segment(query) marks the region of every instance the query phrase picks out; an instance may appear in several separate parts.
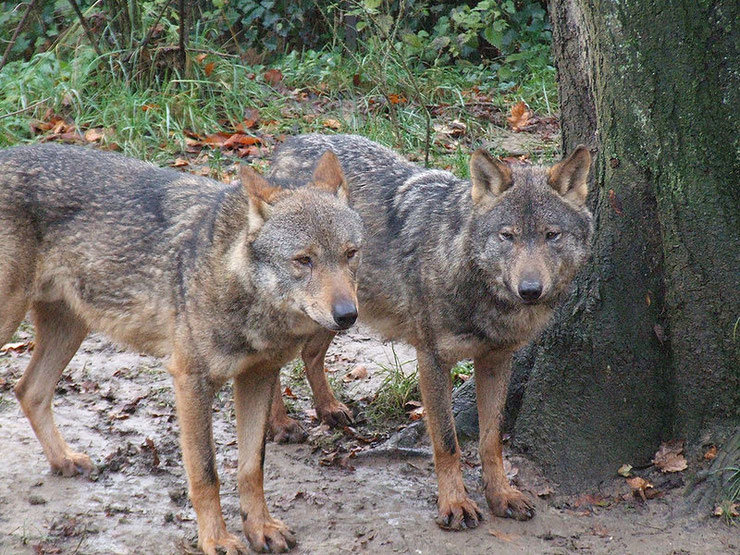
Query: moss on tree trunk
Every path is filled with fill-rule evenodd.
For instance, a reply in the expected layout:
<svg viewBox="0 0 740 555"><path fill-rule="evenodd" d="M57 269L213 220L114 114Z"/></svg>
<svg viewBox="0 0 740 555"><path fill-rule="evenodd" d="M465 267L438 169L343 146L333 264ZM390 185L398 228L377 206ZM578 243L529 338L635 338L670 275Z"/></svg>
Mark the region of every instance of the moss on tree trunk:
<svg viewBox="0 0 740 555"><path fill-rule="evenodd" d="M663 439L677 438L696 440L701 431L716 425L738 426L740 406L740 308L740 164L738 160L740 89L738 10L736 2L676 1L551 0L550 7L561 100L564 147L568 151L581 142L598 149L591 198L596 224L592 261L576 282L574 292L546 334L533 346L535 363L529 374L515 429L516 442L567 488L593 483L614 472L622 462L640 463L649 459Z"/></svg>

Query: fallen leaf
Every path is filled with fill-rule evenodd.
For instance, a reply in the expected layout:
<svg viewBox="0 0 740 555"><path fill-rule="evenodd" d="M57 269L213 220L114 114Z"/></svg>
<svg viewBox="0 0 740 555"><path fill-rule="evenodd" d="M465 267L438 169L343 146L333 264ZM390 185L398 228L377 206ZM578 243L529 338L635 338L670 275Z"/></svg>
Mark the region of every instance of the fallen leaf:
<svg viewBox="0 0 740 555"><path fill-rule="evenodd" d="M619 475L624 477L627 478L631 476L631 471L633 467L631 465L627 464L623 464L617 471Z"/></svg>
<svg viewBox="0 0 740 555"><path fill-rule="evenodd" d="M662 444L652 460L653 464L665 473L670 472L677 472L685 470L688 466L685 458L682 454L683 448L683 440L672 440Z"/></svg>
<svg viewBox="0 0 740 555"><path fill-rule="evenodd" d="M653 489L653 484L652 484L643 478L636 476L633 478L627 478L627 483L632 491L633 495L639 495L643 501L647 501L648 497L645 490Z"/></svg>
<svg viewBox="0 0 740 555"><path fill-rule="evenodd" d="M246 108L244 115L244 121L236 126L236 130L242 132L247 129L251 129L255 127L258 122L260 118L260 114L258 109L254 108Z"/></svg>
<svg viewBox="0 0 740 555"><path fill-rule="evenodd" d="M719 517L726 516L735 518L740 517L740 504L736 503L730 503L728 502L716 507L713 513L714 516Z"/></svg>
<svg viewBox="0 0 740 555"><path fill-rule="evenodd" d="M294 399L296 398L296 395L292 392L291 388L286 386L283 392L283 395L289 398Z"/></svg>
<svg viewBox="0 0 740 555"><path fill-rule="evenodd" d="M173 167L181 167L188 166L189 164L188 160L187 160L183 158L179 157L175 159L175 161L171 164L169 164Z"/></svg>
<svg viewBox="0 0 740 555"><path fill-rule="evenodd" d="M423 419L425 414L425 411L423 406L416 408L408 412L409 418L413 421L417 421Z"/></svg>
<svg viewBox="0 0 740 555"><path fill-rule="evenodd" d="M203 144L214 146L223 146L232 134L223 132L219 132L207 135L203 141Z"/></svg>
<svg viewBox="0 0 740 555"><path fill-rule="evenodd" d="M97 142L105 136L105 131L101 128L92 128L85 131L84 136L85 140L89 142Z"/></svg>
<svg viewBox="0 0 740 555"><path fill-rule="evenodd" d="M197 55L193 58L199 63L202 63L203 61L207 56L207 54L206 53L202 53Z"/></svg>
<svg viewBox="0 0 740 555"><path fill-rule="evenodd" d="M158 108L158 105L154 104L146 104L141 106L141 110L145 112L149 110Z"/></svg>
<svg viewBox="0 0 740 555"><path fill-rule="evenodd" d="M35 346L34 341L28 340L30 341L16 342L8 343L0 347L0 352L5 353L13 353L18 354L33 350Z"/></svg>
<svg viewBox="0 0 740 555"><path fill-rule="evenodd" d="M576 499L573 503L573 506L577 508L592 506L606 507L610 505L610 501L604 497L600 495L590 494L584 494Z"/></svg>
<svg viewBox="0 0 740 555"><path fill-rule="evenodd" d="M204 66L204 71L207 77L210 76L215 66L215 62L210 62Z"/></svg>
<svg viewBox="0 0 740 555"><path fill-rule="evenodd" d="M407 99L402 95L392 93L388 95L388 97L390 102L395 105L398 104L402 104L407 102Z"/></svg>
<svg viewBox="0 0 740 555"><path fill-rule="evenodd" d="M283 79L283 75L281 71L277 69L268 69L263 75L264 81L273 86L275 86L280 83Z"/></svg>
<svg viewBox="0 0 740 555"><path fill-rule="evenodd" d="M718 449L716 446L713 445L708 448L704 455L704 459L708 461L710 461L716 458Z"/></svg>
<svg viewBox="0 0 740 555"><path fill-rule="evenodd" d="M509 481L513 481L516 476L517 476L519 471L518 467L513 466L508 459L504 459L503 462L504 472L506 476Z"/></svg>
<svg viewBox="0 0 740 555"><path fill-rule="evenodd" d="M343 377L342 381L346 383L357 380L362 380L368 378L368 369L364 366L356 366L353 370L348 373Z"/></svg>
<svg viewBox="0 0 740 555"><path fill-rule="evenodd" d="M226 148L234 147L238 145L243 146L248 146L257 144L260 142L259 138L239 133L235 133L226 139L222 146Z"/></svg>
<svg viewBox="0 0 740 555"><path fill-rule="evenodd" d="M488 532L493 536L499 539L508 543L513 542L520 537L517 535L511 534L507 534L498 530L493 529L489 529Z"/></svg>
<svg viewBox="0 0 740 555"><path fill-rule="evenodd" d="M510 114L507 119L513 131L520 131L529 124L530 120L533 116L533 112L527 109L527 107L523 100L511 106Z"/></svg>
<svg viewBox="0 0 740 555"><path fill-rule="evenodd" d="M536 490L535 494L539 497L547 497L554 493L555 491L551 486L547 485L545 485Z"/></svg>
<svg viewBox="0 0 740 555"><path fill-rule="evenodd" d="M323 124L325 127L337 130L341 129L342 125L339 121L335 119L330 118L324 120Z"/></svg>

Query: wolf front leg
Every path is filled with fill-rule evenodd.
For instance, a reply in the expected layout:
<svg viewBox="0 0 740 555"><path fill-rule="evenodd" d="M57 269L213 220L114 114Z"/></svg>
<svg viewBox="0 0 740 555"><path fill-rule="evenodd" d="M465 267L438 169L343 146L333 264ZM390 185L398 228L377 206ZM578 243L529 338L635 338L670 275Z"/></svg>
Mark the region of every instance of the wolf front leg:
<svg viewBox="0 0 740 555"><path fill-rule="evenodd" d="M238 448L238 482L242 521L245 533L253 549L258 552L286 552L297 544L293 534L284 523L270 516L264 497L263 482L263 472L268 415L276 382L279 378L279 369L249 369L234 378L235 409L237 420Z"/></svg>
<svg viewBox="0 0 740 555"><path fill-rule="evenodd" d="M465 528L476 528L482 515L478 507L467 495L463 482L460 461L460 451L457 439L451 407L451 397L452 385L449 370L433 353L417 350L422 401L425 408L427 425L433 446L435 467L438 484L438 514L436 522L442 529L461 530Z"/></svg>
<svg viewBox="0 0 740 555"><path fill-rule="evenodd" d="M530 501L519 491L510 485L505 473L503 464L500 428L511 372L511 352L492 352L474 360L477 402L479 417L480 439L479 452L482 464L483 483L488 504L494 514L500 517L507 517L519 520L528 520L534 516L534 508Z"/></svg>
<svg viewBox="0 0 740 555"><path fill-rule="evenodd" d="M174 378L177 414L181 430L181 442L184 463L189 484L190 497L197 516L198 528L198 545L206 555L216 555L219 549L231 555L247 551L245 545L227 531L220 504L219 489L219 481L216 467L214 442L212 432L212 402L215 391L213 386L207 379L206 366L195 361L183 353L175 352L173 356L170 371Z"/></svg>

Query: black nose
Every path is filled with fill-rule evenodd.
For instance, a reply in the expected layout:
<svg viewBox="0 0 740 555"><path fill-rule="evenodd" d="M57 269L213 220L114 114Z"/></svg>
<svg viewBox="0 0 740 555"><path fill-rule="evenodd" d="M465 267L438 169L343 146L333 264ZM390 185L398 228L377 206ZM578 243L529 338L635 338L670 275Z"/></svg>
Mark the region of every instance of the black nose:
<svg viewBox="0 0 740 555"><path fill-rule="evenodd" d="M340 301L334 305L332 314L335 321L340 328L346 329L352 326L355 322L358 315L355 303L348 301Z"/></svg>
<svg viewBox="0 0 740 555"><path fill-rule="evenodd" d="M518 292L520 297L526 302L534 302L538 300L542 293L542 284L536 280L523 280L519 285Z"/></svg>

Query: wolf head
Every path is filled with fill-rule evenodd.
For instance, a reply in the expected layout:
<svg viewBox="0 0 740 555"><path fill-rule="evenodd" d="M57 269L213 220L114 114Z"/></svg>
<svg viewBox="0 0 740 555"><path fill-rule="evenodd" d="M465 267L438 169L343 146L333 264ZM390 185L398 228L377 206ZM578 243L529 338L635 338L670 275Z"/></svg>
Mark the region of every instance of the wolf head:
<svg viewBox="0 0 740 555"><path fill-rule="evenodd" d="M565 289L587 257L592 230L592 217L585 205L588 190L587 183L591 160L588 149L581 145L566 159L549 168L532 166L513 167L493 157L483 149L477 150L471 158L470 167L474 213L472 228L473 259L492 289L505 301L529 304L554 302Z"/></svg>
<svg viewBox="0 0 740 555"><path fill-rule="evenodd" d="M302 313L318 324L330 330L343 330L353 325L357 317L357 287L356 272L360 262L363 233L362 223L357 213L348 207L346 182L337 157L328 150L317 163L311 183L289 188L271 186L268 182L250 168L243 165L240 176L249 198L249 226L247 238L249 265L244 269L250 273L250 280L262 293L276 299L282 309Z"/></svg>

